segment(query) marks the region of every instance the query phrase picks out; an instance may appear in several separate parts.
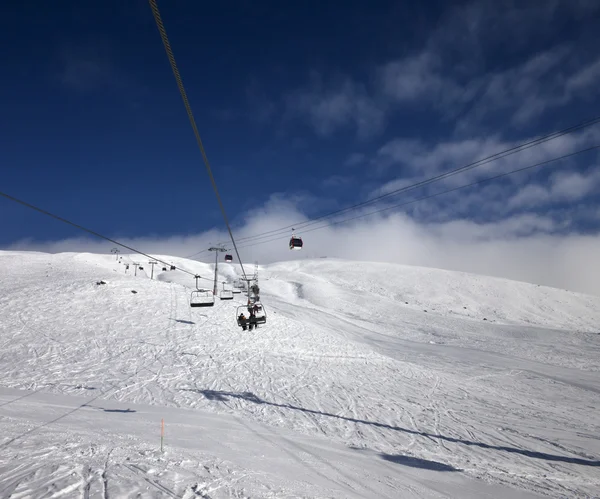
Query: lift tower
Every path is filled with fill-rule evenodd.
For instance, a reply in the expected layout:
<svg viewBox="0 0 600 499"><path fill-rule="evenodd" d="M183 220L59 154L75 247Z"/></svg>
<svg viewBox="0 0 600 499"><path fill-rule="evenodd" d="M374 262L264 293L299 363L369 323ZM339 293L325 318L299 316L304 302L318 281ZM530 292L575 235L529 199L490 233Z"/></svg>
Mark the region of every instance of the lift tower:
<svg viewBox="0 0 600 499"><path fill-rule="evenodd" d="M214 280L213 295L217 295L217 282L218 262L218 256L219 252L224 252L228 251L228 250L221 246L220 247L214 246L207 249L210 251L214 251L215 253L215 267Z"/></svg>

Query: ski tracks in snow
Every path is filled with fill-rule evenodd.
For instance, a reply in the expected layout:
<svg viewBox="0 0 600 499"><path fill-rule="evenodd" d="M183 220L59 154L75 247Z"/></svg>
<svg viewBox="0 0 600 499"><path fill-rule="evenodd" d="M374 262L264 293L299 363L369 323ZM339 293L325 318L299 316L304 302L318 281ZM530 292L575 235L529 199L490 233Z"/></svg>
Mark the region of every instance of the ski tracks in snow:
<svg viewBox="0 0 600 499"><path fill-rule="evenodd" d="M419 496L420 492L401 485L402 465L381 460L386 476L373 476L374 483L357 482L348 468L298 443L281 437L279 429L291 430L382 455L419 458L458 469L465 475L557 497L582 495L599 485L594 468L530 456L534 453L594 460L593 446L587 444L600 426L598 418L590 413L584 423L586 406L595 406L596 394L586 392L587 403L576 386L570 386L553 399L554 407L543 406L552 380L538 378L523 369L501 369L473 359L429 356L438 345L405 349L407 343L393 341L436 337L436 341L465 341L481 331L493 339L494 330L511 333L495 343L515 352L519 331L467 324L471 334L460 337L459 319L433 315L419 321L415 308L387 308L389 300L363 307L357 290L338 291L337 277L312 279L308 273L293 273L296 288L273 277L262 291L270 322L254 331L243 331L235 323L235 306L243 304L238 296L232 302L218 301L208 309L190 309L188 301L189 289L177 283L113 275L69 255L52 258L52 285L38 282L46 257L23 273L7 278L12 290L0 304L8 311L3 318L3 385L8 387L85 396L82 408L64 415L75 418L78 411L101 410L101 400L223 412L264 424L266 429L256 436L270 446L276 446L342 496L381 496L382 489L372 486L379 479L393 483L392 489ZM24 451L9 446L15 465L0 461L0 497L7 490L17 498L38 487L50 497L79 493L84 497L117 497L126 490L138 490L156 497L211 497L215 494L241 494L234 480L245 483L249 478L237 472L219 472L214 462L202 473L197 459L175 466L145 448L142 442L106 434L111 443L91 451L92 435L65 435L74 446L65 446L43 426L30 433L31 426L22 426ZM45 467L37 469L24 453L46 448ZM302 296L280 296L270 290L302 290ZM374 280L361 285L379 294L386 291ZM8 407L26 403L28 394L5 403ZM564 353L553 347L551 358L555 361ZM108 284L95 286L98 275ZM31 289L40 293L31 301ZM319 305L326 297L328 309ZM36 286L22 284L29 278Z"/></svg>

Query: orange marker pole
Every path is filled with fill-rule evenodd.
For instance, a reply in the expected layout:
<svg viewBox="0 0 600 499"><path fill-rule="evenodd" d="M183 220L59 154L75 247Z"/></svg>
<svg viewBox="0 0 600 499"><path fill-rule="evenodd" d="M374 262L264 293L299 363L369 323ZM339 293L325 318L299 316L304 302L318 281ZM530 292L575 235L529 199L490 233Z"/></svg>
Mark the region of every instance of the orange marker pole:
<svg viewBox="0 0 600 499"><path fill-rule="evenodd" d="M163 448L164 434L164 419L161 419L161 453L163 452Z"/></svg>

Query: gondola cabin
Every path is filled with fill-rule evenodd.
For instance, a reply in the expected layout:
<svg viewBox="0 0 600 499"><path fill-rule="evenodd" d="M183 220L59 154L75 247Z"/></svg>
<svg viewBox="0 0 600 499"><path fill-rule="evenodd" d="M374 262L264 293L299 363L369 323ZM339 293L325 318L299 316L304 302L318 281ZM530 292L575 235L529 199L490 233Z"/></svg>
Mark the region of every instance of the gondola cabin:
<svg viewBox="0 0 600 499"><path fill-rule="evenodd" d="M232 256L233 255L225 255L225 262L230 263L231 263L233 259Z"/></svg>
<svg viewBox="0 0 600 499"><path fill-rule="evenodd" d="M301 238L296 236L292 236L289 242L289 249L292 250L301 250L303 246L303 242Z"/></svg>

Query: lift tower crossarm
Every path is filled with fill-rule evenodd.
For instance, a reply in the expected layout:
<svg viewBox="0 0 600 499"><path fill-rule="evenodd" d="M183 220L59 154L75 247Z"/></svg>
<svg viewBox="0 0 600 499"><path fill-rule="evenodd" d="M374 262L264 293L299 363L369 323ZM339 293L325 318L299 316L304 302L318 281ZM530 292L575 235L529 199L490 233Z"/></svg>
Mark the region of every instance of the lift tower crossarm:
<svg viewBox="0 0 600 499"><path fill-rule="evenodd" d="M213 246L208 249L208 251L216 252L215 253L215 269L214 278L213 295L217 295L217 283L218 261L218 256L219 252L224 252L228 251L228 250L221 246Z"/></svg>
<svg viewBox="0 0 600 499"><path fill-rule="evenodd" d="M151 277L151 279L153 279L154 265L155 265L159 262L155 261L149 261L148 263L152 266Z"/></svg>

